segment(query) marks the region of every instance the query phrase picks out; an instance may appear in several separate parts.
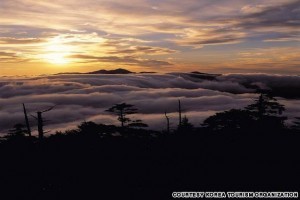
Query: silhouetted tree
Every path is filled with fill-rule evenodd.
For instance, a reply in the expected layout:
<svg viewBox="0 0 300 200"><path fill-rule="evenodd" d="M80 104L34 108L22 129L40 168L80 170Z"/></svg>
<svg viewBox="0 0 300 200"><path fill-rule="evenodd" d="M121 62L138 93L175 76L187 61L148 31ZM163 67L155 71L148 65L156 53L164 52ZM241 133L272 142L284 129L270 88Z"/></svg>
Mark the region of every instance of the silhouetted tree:
<svg viewBox="0 0 300 200"><path fill-rule="evenodd" d="M194 126L192 126L194 125L190 123L188 118L185 116L182 118L181 124L182 125L178 126L178 130L179 132L188 133L192 131L193 131Z"/></svg>
<svg viewBox="0 0 300 200"><path fill-rule="evenodd" d="M53 106L43 111L37 111L37 117L33 116L37 121L38 123L38 137L41 141L44 137L44 126L45 120L44 120L42 115L43 113L51 111L55 106Z"/></svg>
<svg viewBox="0 0 300 200"><path fill-rule="evenodd" d="M170 131L170 121L169 116L168 116L166 111L165 110L165 115L167 122L167 132L169 135Z"/></svg>
<svg viewBox="0 0 300 200"><path fill-rule="evenodd" d="M300 117L295 117L296 120L293 121L293 125L290 127L293 129L300 130Z"/></svg>
<svg viewBox="0 0 300 200"><path fill-rule="evenodd" d="M26 136L24 135L28 133L24 124L15 124L13 128L14 129L9 130L8 135L10 137L21 137Z"/></svg>
<svg viewBox="0 0 300 200"><path fill-rule="evenodd" d="M99 137L109 136L113 133L114 133L118 130L116 126L112 125L110 125L98 124L92 121L83 121L79 126L78 124L77 129L69 130L65 131L65 134L70 135L79 135L83 137L94 137L101 136Z"/></svg>
<svg viewBox="0 0 300 200"><path fill-rule="evenodd" d="M287 118L283 116L279 116L285 111L284 105L278 103L276 99L270 95L268 94L261 94L258 99L256 99L254 103L247 106L245 109L251 113L252 118L258 122L257 124L262 127L267 127L271 128L269 126L273 127L275 126L280 127L284 127L284 122Z"/></svg>
<svg viewBox="0 0 300 200"><path fill-rule="evenodd" d="M284 127L284 122L287 118L283 116L280 116L285 109L282 104L278 103L276 99L267 94L261 94L258 99L256 99L254 103L247 106L243 109L233 109L216 114L206 119L203 124L204 127L207 127L213 130L234 129L247 129L258 128L257 130L269 129L270 130Z"/></svg>
<svg viewBox="0 0 300 200"><path fill-rule="evenodd" d="M179 121L178 126L181 126L182 122L182 115L181 102L182 101L178 100L178 107Z"/></svg>
<svg viewBox="0 0 300 200"><path fill-rule="evenodd" d="M249 111L245 110L237 109L231 109L231 110L218 113L214 115L209 117L204 121L202 125L212 130L240 129L249 127L253 123L253 119Z"/></svg>
<svg viewBox="0 0 300 200"><path fill-rule="evenodd" d="M23 106L23 111L26 125L27 129L27 134L28 132L29 137L31 137L31 130L29 122L26 108L24 103L22 104Z"/></svg>
<svg viewBox="0 0 300 200"><path fill-rule="evenodd" d="M284 105L278 103L276 99L270 95L266 94L261 94L258 99L256 99L254 104L252 104L248 105L245 109L251 111L254 116L259 120L263 119L264 116L275 115L281 115L283 111L285 111Z"/></svg>
<svg viewBox="0 0 300 200"><path fill-rule="evenodd" d="M149 126L141 121L143 120L133 120L132 122L128 124L129 127L144 128Z"/></svg>
<svg viewBox="0 0 300 200"><path fill-rule="evenodd" d="M126 116L128 115L137 113L137 109L133 107L135 106L134 105L123 103L120 104L116 104L107 110L105 111L110 112L116 114L118 117L118 121L122 122L121 123L121 127L123 127L132 120Z"/></svg>
<svg viewBox="0 0 300 200"><path fill-rule="evenodd" d="M97 133L98 125L95 123L90 121L88 122L83 122L79 125L78 126L79 132L85 134L95 134Z"/></svg>

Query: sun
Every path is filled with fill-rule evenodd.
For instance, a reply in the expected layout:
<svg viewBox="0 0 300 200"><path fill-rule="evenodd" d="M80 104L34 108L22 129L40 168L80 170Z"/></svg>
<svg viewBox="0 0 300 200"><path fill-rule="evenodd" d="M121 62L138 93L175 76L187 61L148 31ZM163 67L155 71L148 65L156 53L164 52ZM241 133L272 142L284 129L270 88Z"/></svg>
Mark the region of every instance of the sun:
<svg viewBox="0 0 300 200"><path fill-rule="evenodd" d="M49 63L57 65L64 65L70 63L71 61L69 57L71 54L72 50L72 46L65 44L60 40L55 40L53 41L52 41L45 46L44 51L45 52L42 56L43 60L44 60Z"/></svg>
<svg viewBox="0 0 300 200"><path fill-rule="evenodd" d="M59 65L68 64L70 61L66 58L67 54L68 53L48 53L50 54L45 54L44 57L45 60L50 63Z"/></svg>

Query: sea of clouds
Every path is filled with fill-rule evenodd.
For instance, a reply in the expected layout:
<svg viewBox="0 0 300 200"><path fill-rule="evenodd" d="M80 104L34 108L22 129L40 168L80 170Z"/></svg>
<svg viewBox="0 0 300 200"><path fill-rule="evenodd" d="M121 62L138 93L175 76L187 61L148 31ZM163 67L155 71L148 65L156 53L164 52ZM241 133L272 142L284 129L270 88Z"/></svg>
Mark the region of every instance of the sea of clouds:
<svg viewBox="0 0 300 200"><path fill-rule="evenodd" d="M249 84L263 89L282 88L292 88L300 93L300 76L288 76L257 74L230 74L217 76L215 80L206 80L191 76L185 73L175 73L171 74L141 74L119 75L92 75L84 74L52 75L33 77L0 77L0 133L5 133L17 123L24 123L22 103L27 107L29 114L35 116L37 111L41 111L55 105L54 109L44 114L45 119L47 120L45 129L53 133L57 130L63 130L75 128L80 123L84 121L93 121L106 124L118 124L117 118L104 110L115 104L125 102L136 106L140 114L133 115L132 118L141 119L152 129L161 130L165 129L166 124L164 112L167 112L170 117L172 129L176 128L178 122L177 115L177 105L180 98L184 113L195 126L199 126L204 119L218 112L234 108L242 108L251 103L258 96L253 88L244 86ZM289 99L278 96L278 101L286 106L286 114L290 121L296 116L300 116L300 98ZM30 123L36 131L36 120L30 116Z"/></svg>

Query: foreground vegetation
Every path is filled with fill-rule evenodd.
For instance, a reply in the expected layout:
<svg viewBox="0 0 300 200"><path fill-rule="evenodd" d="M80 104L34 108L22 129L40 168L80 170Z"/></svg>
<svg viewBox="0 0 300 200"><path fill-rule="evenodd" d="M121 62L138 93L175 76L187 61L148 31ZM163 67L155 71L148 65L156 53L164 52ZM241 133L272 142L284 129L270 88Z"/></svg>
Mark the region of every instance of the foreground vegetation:
<svg viewBox="0 0 300 200"><path fill-rule="evenodd" d="M120 103L107 110L117 116L121 126L98 124L91 122L84 122L76 129L57 133L48 137L37 138L29 135L22 125L15 126L0 144L1 169L0 180L1 195L16 199L96 199L124 199L128 197L132 199L170 199L172 191L289 191L298 190L300 185L299 173L300 161L300 140L299 121L295 121L294 126L287 127L285 123L286 117L282 116L285 108L268 95L261 95L254 103L241 110L231 110L219 113L206 119L201 127L195 127L189 123L187 117L180 119L177 129L172 131L167 128L162 132L145 129L145 124L140 121L131 121L128 116L136 111L131 104L123 104L124 109L130 110L120 112Z"/></svg>

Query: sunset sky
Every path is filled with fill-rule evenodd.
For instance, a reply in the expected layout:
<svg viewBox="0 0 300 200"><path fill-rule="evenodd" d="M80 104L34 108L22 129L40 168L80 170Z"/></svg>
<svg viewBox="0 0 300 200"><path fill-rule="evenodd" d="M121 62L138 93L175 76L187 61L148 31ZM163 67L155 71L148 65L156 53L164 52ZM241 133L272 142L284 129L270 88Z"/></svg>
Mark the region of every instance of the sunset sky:
<svg viewBox="0 0 300 200"><path fill-rule="evenodd" d="M300 1L290 0L148 0L86 0L82 1L66 0L53 0L49 1L35 0L0 0L0 75L33 75L63 72L86 72L101 69L125 68L134 71L156 71L160 72L181 71L196 71L215 73L265 73L300 74Z"/></svg>

